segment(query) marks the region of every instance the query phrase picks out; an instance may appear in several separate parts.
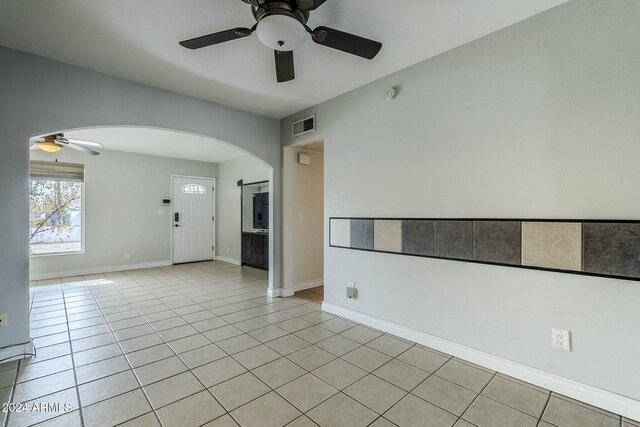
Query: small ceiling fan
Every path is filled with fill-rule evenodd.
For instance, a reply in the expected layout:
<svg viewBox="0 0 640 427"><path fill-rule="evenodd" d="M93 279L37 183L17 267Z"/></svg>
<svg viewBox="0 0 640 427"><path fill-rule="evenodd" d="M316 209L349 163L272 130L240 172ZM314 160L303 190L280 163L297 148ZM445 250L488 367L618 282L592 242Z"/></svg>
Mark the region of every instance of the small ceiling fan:
<svg viewBox="0 0 640 427"><path fill-rule="evenodd" d="M249 36L255 31L261 42L274 50L277 81L281 82L292 81L295 77L293 51L305 44L308 32L315 43L368 59L373 59L381 49L382 43L324 26L311 30L307 25L310 13L322 5L327 0L240 0L251 5L253 15L257 22L252 28L239 27L194 38L180 42L181 46L191 49L197 49Z"/></svg>
<svg viewBox="0 0 640 427"><path fill-rule="evenodd" d="M102 147L102 144L95 142L65 138L63 133L59 133L57 134L49 135L42 138L35 142L31 147L32 151L37 149L49 153L54 153L58 152L63 148L70 148L92 155L99 155L100 153L88 147Z"/></svg>

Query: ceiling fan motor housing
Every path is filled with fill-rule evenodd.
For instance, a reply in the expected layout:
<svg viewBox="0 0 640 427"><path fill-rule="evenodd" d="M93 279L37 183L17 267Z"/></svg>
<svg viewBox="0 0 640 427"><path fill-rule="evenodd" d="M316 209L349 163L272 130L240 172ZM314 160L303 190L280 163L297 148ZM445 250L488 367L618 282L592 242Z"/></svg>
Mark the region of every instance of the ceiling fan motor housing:
<svg viewBox="0 0 640 427"><path fill-rule="evenodd" d="M309 16L309 12L298 9L296 2L276 1L268 1L263 3L258 7L253 6L252 10L257 23L257 35L261 42L271 49L282 51L291 51L298 48L304 44L308 36L308 31L306 24Z"/></svg>
<svg viewBox="0 0 640 427"><path fill-rule="evenodd" d="M257 22L252 28L238 27L192 38L180 42L181 46L194 50L247 37L256 32L259 39L262 43L273 50L275 59L276 79L279 83L287 82L295 79L294 59L293 51L303 45L311 34L312 39L316 44L371 60L376 56L382 47L382 43L325 26L321 26L311 30L307 25L310 13L325 3L328 0L241 0L245 3L251 5L253 15Z"/></svg>

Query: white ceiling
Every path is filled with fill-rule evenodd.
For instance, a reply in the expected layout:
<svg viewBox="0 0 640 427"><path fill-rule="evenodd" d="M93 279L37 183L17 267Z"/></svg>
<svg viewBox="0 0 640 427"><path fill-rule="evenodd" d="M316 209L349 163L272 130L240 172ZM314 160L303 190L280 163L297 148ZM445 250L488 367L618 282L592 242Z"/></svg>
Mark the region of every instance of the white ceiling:
<svg viewBox="0 0 640 427"><path fill-rule="evenodd" d="M308 25L312 28L324 25L384 42L379 56L370 61L317 45L310 40L295 53L296 81L279 84L275 81L273 53L254 36L194 51L180 47L177 41L238 26L250 27L255 23L249 6L239 0L120 0L98 1L76 0L1 0L0 5L0 44L117 76L276 118L281 118L336 96L512 24L567 1L557 0L330 0L313 13Z"/></svg>
<svg viewBox="0 0 640 427"><path fill-rule="evenodd" d="M116 127L103 127L97 128L78 130L64 132L65 137L75 139L98 142L102 144L104 149L118 151L208 162L220 163L248 154L243 151L223 142L210 138L173 131L150 128Z"/></svg>

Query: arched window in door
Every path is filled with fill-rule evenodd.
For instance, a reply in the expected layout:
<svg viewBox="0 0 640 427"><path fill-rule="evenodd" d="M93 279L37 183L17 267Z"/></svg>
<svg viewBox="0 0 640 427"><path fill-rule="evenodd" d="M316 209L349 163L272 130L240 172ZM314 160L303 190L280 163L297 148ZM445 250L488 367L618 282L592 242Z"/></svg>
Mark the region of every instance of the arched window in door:
<svg viewBox="0 0 640 427"><path fill-rule="evenodd" d="M198 184L184 184L183 186L182 184L181 192L184 194L206 194L206 187Z"/></svg>

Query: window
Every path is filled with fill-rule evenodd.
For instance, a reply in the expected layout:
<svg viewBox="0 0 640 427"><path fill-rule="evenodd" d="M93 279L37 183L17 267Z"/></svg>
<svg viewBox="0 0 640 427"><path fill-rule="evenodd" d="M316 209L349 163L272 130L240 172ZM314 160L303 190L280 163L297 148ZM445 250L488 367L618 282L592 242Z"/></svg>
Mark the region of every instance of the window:
<svg viewBox="0 0 640 427"><path fill-rule="evenodd" d="M82 226L83 208L82 198L84 178L84 166L79 164L39 161L30 161L29 223L30 255L38 255L57 254L79 252L83 251L83 230Z"/></svg>
<svg viewBox="0 0 640 427"><path fill-rule="evenodd" d="M204 186L196 184L184 184L183 186L182 184L181 192L184 194L205 194L206 190Z"/></svg>

